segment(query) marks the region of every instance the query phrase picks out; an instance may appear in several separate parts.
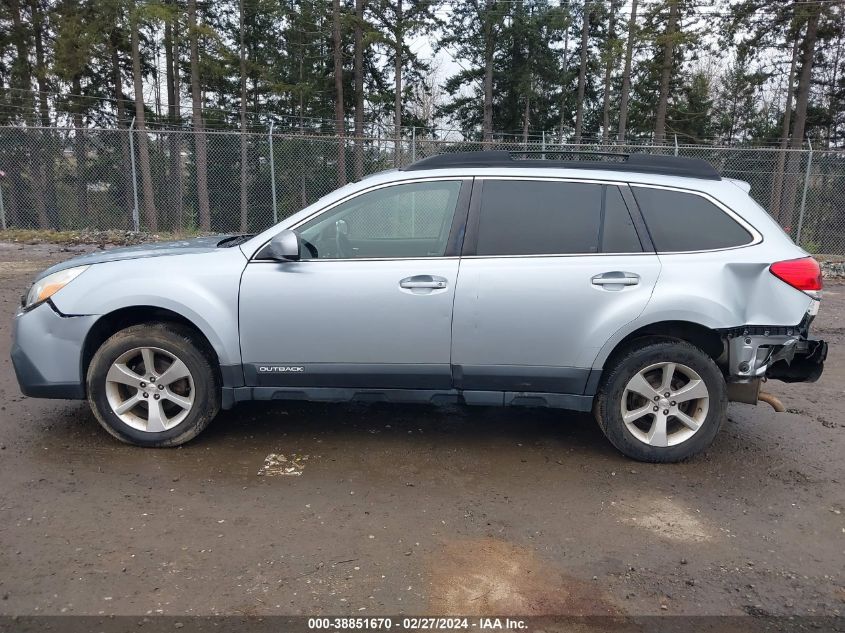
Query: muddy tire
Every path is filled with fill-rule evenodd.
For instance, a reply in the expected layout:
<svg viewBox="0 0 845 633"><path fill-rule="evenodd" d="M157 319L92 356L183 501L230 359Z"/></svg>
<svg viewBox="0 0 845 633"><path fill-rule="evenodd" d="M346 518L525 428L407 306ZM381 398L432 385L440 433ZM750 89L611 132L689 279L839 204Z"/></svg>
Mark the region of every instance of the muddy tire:
<svg viewBox="0 0 845 633"><path fill-rule="evenodd" d="M181 445L197 436L219 412L221 401L221 385L213 353L206 348L191 329L175 323L156 322L131 326L114 334L101 345L94 355L88 369L86 381L89 404L99 423L114 437L126 443L147 447L168 447Z"/></svg>
<svg viewBox="0 0 845 633"><path fill-rule="evenodd" d="M596 397L594 412L598 424L609 441L626 456L643 462L676 462L684 460L704 450L712 443L726 416L727 390L723 375L711 357L697 347L682 341L645 342L626 352L614 362Z"/></svg>

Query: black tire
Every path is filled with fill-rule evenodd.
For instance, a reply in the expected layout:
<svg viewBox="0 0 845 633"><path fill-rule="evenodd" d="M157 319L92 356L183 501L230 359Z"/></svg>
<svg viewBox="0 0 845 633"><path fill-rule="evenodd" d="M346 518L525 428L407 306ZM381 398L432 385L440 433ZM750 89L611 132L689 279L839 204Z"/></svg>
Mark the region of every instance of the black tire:
<svg viewBox="0 0 845 633"><path fill-rule="evenodd" d="M146 447L171 447L180 445L192 439L205 429L220 410L221 398L221 385L213 353L200 343L196 334L189 328L179 324L164 322L154 322L131 326L114 334L103 343L94 355L89 366L86 379L88 400L92 410L99 423L114 437L125 443ZM112 365L123 354L140 347L152 347L164 350L182 361L190 372L193 383L193 405L184 419L175 426L159 432L150 432L134 428L120 419L109 403L106 391L106 377Z"/></svg>
<svg viewBox="0 0 845 633"><path fill-rule="evenodd" d="M659 463L678 462L689 458L707 448L712 442L726 417L727 401L727 388L723 375L711 357L702 350L687 342L674 340L662 341L644 340L619 356L609 369L595 400L594 413L600 428L611 443L623 454L638 461ZM684 365L696 372L704 382L708 390L709 402L706 415L698 428L691 437L675 445L667 446L653 446L637 438L624 423L622 415L622 399L627 385L636 374L654 364L672 362Z"/></svg>

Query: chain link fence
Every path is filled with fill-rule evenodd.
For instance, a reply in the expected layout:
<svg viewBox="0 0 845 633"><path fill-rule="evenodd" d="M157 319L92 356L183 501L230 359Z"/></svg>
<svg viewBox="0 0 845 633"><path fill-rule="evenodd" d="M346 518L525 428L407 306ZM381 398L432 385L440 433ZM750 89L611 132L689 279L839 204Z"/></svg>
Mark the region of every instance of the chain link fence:
<svg viewBox="0 0 845 633"><path fill-rule="evenodd" d="M845 256L845 150L720 147L697 145L570 145L539 136L524 142L495 141L491 144L423 138L411 134L397 143L392 137L343 140L343 157L338 137L285 132L241 133L237 131L169 129L140 131L123 129L0 127L0 229L101 230L109 229L174 233L259 231L303 208L345 182L442 152L493 149L527 152L584 151L661 153L700 158L712 163L724 176L749 182L752 196L771 213L788 234L810 252Z"/></svg>

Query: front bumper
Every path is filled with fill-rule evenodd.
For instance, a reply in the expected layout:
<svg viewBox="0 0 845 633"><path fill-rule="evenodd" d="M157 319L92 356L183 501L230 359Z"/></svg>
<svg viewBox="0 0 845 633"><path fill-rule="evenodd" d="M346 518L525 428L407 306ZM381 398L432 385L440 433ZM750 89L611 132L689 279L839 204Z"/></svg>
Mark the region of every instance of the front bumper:
<svg viewBox="0 0 845 633"><path fill-rule="evenodd" d="M86 335L99 317L95 315L67 316L58 313L50 301L48 301L28 311L19 311L14 320L11 353L12 363L23 395L42 398L85 399L85 387L82 372L82 350Z"/></svg>

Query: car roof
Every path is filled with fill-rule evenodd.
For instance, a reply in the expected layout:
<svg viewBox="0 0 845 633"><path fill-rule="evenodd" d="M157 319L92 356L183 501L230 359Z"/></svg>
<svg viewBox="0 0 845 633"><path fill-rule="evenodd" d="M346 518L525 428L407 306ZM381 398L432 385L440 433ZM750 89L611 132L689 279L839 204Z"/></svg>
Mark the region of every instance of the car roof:
<svg viewBox="0 0 845 633"><path fill-rule="evenodd" d="M538 151L498 151L457 152L441 154L422 159L404 167L402 171L420 172L441 169L472 168L525 169L563 169L594 171L631 172L719 181L721 177L714 167L703 159L639 153L603 152L575 152L558 150ZM523 155L527 158L516 158Z"/></svg>

